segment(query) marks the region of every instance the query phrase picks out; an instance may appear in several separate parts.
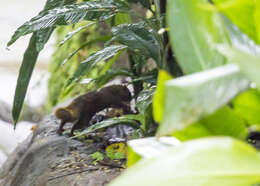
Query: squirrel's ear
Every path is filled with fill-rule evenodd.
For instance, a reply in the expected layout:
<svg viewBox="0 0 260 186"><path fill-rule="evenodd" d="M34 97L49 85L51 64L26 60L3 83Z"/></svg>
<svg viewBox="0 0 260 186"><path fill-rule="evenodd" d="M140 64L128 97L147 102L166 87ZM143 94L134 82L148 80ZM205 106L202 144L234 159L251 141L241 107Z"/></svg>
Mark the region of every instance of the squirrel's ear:
<svg viewBox="0 0 260 186"><path fill-rule="evenodd" d="M55 113L55 116L60 119L64 121L70 121L72 119L70 111L65 108L58 108Z"/></svg>

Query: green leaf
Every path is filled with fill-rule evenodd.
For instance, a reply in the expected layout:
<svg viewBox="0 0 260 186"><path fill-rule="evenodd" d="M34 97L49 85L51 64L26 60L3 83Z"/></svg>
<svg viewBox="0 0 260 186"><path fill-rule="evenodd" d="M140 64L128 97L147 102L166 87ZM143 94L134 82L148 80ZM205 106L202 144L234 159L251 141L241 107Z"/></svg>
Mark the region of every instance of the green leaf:
<svg viewBox="0 0 260 186"><path fill-rule="evenodd" d="M145 23L141 22L142 23L132 24L122 24L116 27L113 27L112 30L113 36L112 41L116 41L120 43L121 44L128 46L128 49L138 54L140 54L144 55L148 57L152 57L155 61L158 61L159 53L159 45L157 40L154 34L150 31L148 29Z"/></svg>
<svg viewBox="0 0 260 186"><path fill-rule="evenodd" d="M13 102L12 115L14 122L14 128L15 128L21 112L24 101L25 96L27 91L29 82L36 62L40 51L41 51L46 43L50 37L54 29L53 27L50 27L34 33L33 34L31 38L28 46L24 54L22 64L19 72L15 93L14 100ZM51 0L48 0L45 5L44 10L47 10L53 8L57 6L61 6L64 2L68 4L74 2L74 0L64 1L58 3ZM43 11L38 15L41 15Z"/></svg>
<svg viewBox="0 0 260 186"><path fill-rule="evenodd" d="M217 138L205 138L186 142L179 146L170 149L166 152L160 155L150 159L145 159L139 162L127 170L120 176L109 184L108 186L142 186L146 185L153 186L172 186L170 185L179 186L248 186L256 183L260 181L260 157L258 152L251 146L241 141L232 139L232 138L219 137Z"/></svg>
<svg viewBox="0 0 260 186"><path fill-rule="evenodd" d="M87 1L79 4L67 5L62 7L56 8L41 12L41 14L33 18L18 28L8 43L8 47L12 44L20 37L39 30L60 25L67 25L76 23L85 20L104 20L114 15L114 12L117 11L117 6L109 3L91 1Z"/></svg>
<svg viewBox="0 0 260 186"><path fill-rule="evenodd" d="M260 22L259 24L260 16L260 1L258 0L256 2L256 6L254 14L254 19L255 17L254 22L255 20L256 31L257 35L258 43L260 43Z"/></svg>
<svg viewBox="0 0 260 186"><path fill-rule="evenodd" d="M139 124L136 120L137 116L135 115L126 115L116 118L107 119L101 122L95 123L97 124L92 125L86 129L75 136L72 138L76 138L80 136L94 132L99 130L102 129L116 125L120 124L124 124L129 125L135 128L139 128Z"/></svg>
<svg viewBox="0 0 260 186"><path fill-rule="evenodd" d="M254 0L213 0L216 5L216 6L220 12L222 12L235 24L254 41L259 43L259 41L257 38L256 30L256 26L254 16L255 11L256 7L256 1Z"/></svg>
<svg viewBox="0 0 260 186"><path fill-rule="evenodd" d="M203 7L208 5L208 0L172 0L168 2L167 19L168 24L170 28L170 35L171 43L173 47L178 62L182 69L184 73L192 73L200 71L222 65L226 62L223 56L219 54L215 47L216 43L226 43L226 36L223 31L223 27L221 23L221 20L218 14Z"/></svg>
<svg viewBox="0 0 260 186"><path fill-rule="evenodd" d="M191 125L190 125L184 129L179 131L173 132L173 136L174 136L183 141L204 137L211 136L229 136L234 137L240 139L245 139L247 135L247 130L246 123L231 109L227 106L225 106L215 112L214 113Z"/></svg>
<svg viewBox="0 0 260 186"><path fill-rule="evenodd" d="M218 45L218 50L224 55L227 57L228 61L228 62L236 64L240 67L241 72L245 74L249 79L255 83L259 91L260 89L260 76L258 68L259 70L260 68L260 55L256 55L250 52L246 52L236 48L232 47L224 46L225 45L220 45L219 47Z"/></svg>
<svg viewBox="0 0 260 186"><path fill-rule="evenodd" d="M123 45L114 45L107 47L91 55L85 60L81 62L78 68L71 79L70 80L67 85L68 86L72 81L76 80L82 76L88 73L98 62L107 60L108 59L114 56L119 52L125 50L127 47Z"/></svg>
<svg viewBox="0 0 260 186"><path fill-rule="evenodd" d="M128 151L127 166L129 167L133 165L139 161L140 159L147 158L151 158L159 155L160 154L161 154L169 149L169 147L172 147L180 145L180 141L178 139L171 137L165 137L157 138L153 137L150 137L146 138L138 139L134 140L130 140L128 143Z"/></svg>
<svg viewBox="0 0 260 186"><path fill-rule="evenodd" d="M171 79L173 79L173 77L165 71L161 70L160 69L159 73L157 86L155 94L153 100L153 112L154 120L159 123L162 121L163 115L163 108L165 100L164 89L165 86L164 85L165 82Z"/></svg>
<svg viewBox="0 0 260 186"><path fill-rule="evenodd" d="M64 44L75 35L84 29L89 27L95 24L96 23L92 22L88 24L80 27L75 30L72 31L68 33L65 37L59 44L61 46Z"/></svg>
<svg viewBox="0 0 260 186"><path fill-rule="evenodd" d="M248 88L249 83L247 79L240 73L239 68L235 65L227 65L191 75L188 75L183 77L168 81L165 84L165 100L163 117L163 121L160 125L158 131L158 135L162 135L169 134L176 130L181 130L191 124L208 115L212 113L227 103L237 94L244 89Z"/></svg>
<svg viewBox="0 0 260 186"><path fill-rule="evenodd" d="M260 93L256 89L252 89L239 95L234 99L232 103L233 103L234 110L241 118L245 119L246 122L251 125L256 125L254 124L260 125L260 114L259 116L260 110Z"/></svg>

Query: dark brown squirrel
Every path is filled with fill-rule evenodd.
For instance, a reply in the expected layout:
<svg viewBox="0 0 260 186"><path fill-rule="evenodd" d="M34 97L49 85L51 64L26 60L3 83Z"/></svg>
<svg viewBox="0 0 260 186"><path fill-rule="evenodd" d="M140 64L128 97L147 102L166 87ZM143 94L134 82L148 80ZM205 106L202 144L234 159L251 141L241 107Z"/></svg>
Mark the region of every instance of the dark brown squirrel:
<svg viewBox="0 0 260 186"><path fill-rule="evenodd" d="M82 129L88 126L91 119L97 112L101 111L106 108L122 108L124 113L131 113L130 104L131 98L131 94L129 90L126 86L118 85L113 85L102 88L98 91L92 91L80 96L76 98L66 107L58 108L55 112L56 117L61 120L59 128L57 131L58 134L61 135L63 131L63 126L68 122L72 122L76 121L72 127L70 135L73 136L74 134L74 130L78 129Z"/></svg>

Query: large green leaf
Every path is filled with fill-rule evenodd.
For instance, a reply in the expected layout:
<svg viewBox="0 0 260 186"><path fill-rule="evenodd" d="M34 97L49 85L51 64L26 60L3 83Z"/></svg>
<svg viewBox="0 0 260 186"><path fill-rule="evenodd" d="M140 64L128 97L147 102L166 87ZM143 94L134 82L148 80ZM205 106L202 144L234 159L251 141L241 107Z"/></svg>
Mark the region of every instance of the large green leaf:
<svg viewBox="0 0 260 186"><path fill-rule="evenodd" d="M260 17L260 1L258 0L256 2L256 6L254 14L254 16L255 20L254 18L256 29L257 37L259 44L260 42L260 21L259 23Z"/></svg>
<svg viewBox="0 0 260 186"><path fill-rule="evenodd" d="M260 93L256 89L252 89L239 95L234 99L232 103L233 103L234 111L242 118L246 120L248 124L253 125L260 125Z"/></svg>
<svg viewBox="0 0 260 186"><path fill-rule="evenodd" d="M158 134L159 135L171 134L174 130L181 130L191 124L208 115L212 113L227 103L237 94L242 90L246 89L249 83L247 79L240 73L239 68L235 65L225 65L225 66L186 76L165 82L165 100L163 117L163 121L159 127Z"/></svg>
<svg viewBox="0 0 260 186"><path fill-rule="evenodd" d="M114 37L111 40L116 41L124 45L128 46L128 49L136 53L138 53L146 56L147 57L151 57L155 60L157 61L159 56L159 45L154 33L148 30L147 26L145 23L141 22L142 23L132 24L122 24L116 27L113 27L112 32Z"/></svg>
<svg viewBox="0 0 260 186"><path fill-rule="evenodd" d="M124 50L128 47L127 46L121 45L113 45L108 47L107 47L91 55L85 60L81 62L78 68L71 79L69 80L68 84L69 84L73 81L88 73L98 62L107 60L108 59L114 56L119 52Z"/></svg>
<svg viewBox="0 0 260 186"><path fill-rule="evenodd" d="M236 64L240 67L241 72L245 74L251 81L255 82L258 89L260 90L260 76L259 72L260 66L260 54L256 55L250 52L243 51L234 47L224 46L225 45L220 45L218 48L218 49L221 53L227 57L228 61L228 62Z"/></svg>
<svg viewBox="0 0 260 186"><path fill-rule="evenodd" d="M191 73L200 71L221 65L225 63L224 57L218 53L218 52L215 48L215 44L220 43L226 43L226 37L223 31L221 20L219 16L216 12L207 10L204 6L208 5L208 0L172 0L168 2L167 21L170 28L170 35L171 43L173 47L178 62L182 69L184 73Z"/></svg>
<svg viewBox="0 0 260 186"><path fill-rule="evenodd" d="M254 0L213 0L213 1L218 9L218 10L222 12L235 24L245 33L252 39L256 42L260 42L257 38L256 25L256 23L254 17L256 5L256 1Z"/></svg>
<svg viewBox="0 0 260 186"><path fill-rule="evenodd" d="M183 141L209 136L229 136L241 139L245 139L247 135L247 130L246 123L231 109L227 106L225 106L212 114L193 124L189 126L182 130L174 132L173 135L174 136Z"/></svg>
<svg viewBox="0 0 260 186"><path fill-rule="evenodd" d="M32 18L31 20L25 23L17 29L11 39L8 43L8 47L18 39L18 38L22 36L36 31L55 26L60 25L67 25L76 23L85 20L104 20L114 15L115 12L118 11L116 6L110 3L90 1L88 1L80 4L66 5L62 7L51 9L43 12L37 16Z"/></svg>
<svg viewBox="0 0 260 186"><path fill-rule="evenodd" d="M41 51L51 35L54 29L54 27L50 27L33 33L28 46L24 54L22 65L19 72L16 88L12 111L12 115L14 122L14 126L15 128L20 115L24 101L25 96L27 91L29 82L36 62L40 51ZM74 0L70 0L59 2L61 1L57 1L49 0L46 3L43 11L39 13L39 16L42 15L45 10L48 10L55 7L75 2Z"/></svg>
<svg viewBox="0 0 260 186"><path fill-rule="evenodd" d="M128 143L128 151L127 166L129 167L133 165L141 159L144 158L151 158L159 155L168 150L169 147L172 147L180 145L180 141L178 139L171 137L165 137L157 138L153 137L150 137L146 138L131 140Z"/></svg>
<svg viewBox="0 0 260 186"><path fill-rule="evenodd" d="M160 155L150 159L146 159L142 160L127 170L119 177L113 181L109 186L147 186L145 185L154 186L201 186L249 186L260 181L260 157L258 152L251 146L243 142L229 138L205 138L186 142L179 146L172 148Z"/></svg>

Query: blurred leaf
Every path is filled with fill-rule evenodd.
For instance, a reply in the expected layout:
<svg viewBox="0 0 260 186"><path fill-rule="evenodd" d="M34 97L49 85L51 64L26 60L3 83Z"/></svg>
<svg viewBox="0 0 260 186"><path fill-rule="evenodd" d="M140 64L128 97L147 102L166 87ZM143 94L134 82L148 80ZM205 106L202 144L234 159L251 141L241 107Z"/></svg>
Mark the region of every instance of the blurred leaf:
<svg viewBox="0 0 260 186"><path fill-rule="evenodd" d="M256 30L256 26L254 16L256 5L256 1L254 0L236 0L238 1L230 0L213 0L213 1L218 9L218 10L222 12L235 24L254 41L259 43L259 41L257 38Z"/></svg>
<svg viewBox="0 0 260 186"><path fill-rule="evenodd" d="M233 47L223 46L225 45L220 45L219 47L218 45L218 50L224 55L227 57L228 61L228 62L236 64L240 67L241 72L245 74L251 81L255 82L258 89L260 90L260 76L259 72L260 66L260 55L254 55L254 54L242 51Z"/></svg>
<svg viewBox="0 0 260 186"><path fill-rule="evenodd" d="M136 53L138 53L144 55L148 57L152 57L155 61L157 61L159 56L159 45L154 33L150 32L147 27L145 23L141 22L142 23L132 24L122 24L116 27L113 27L112 30L113 36L112 41L116 41L120 43L121 44L128 46L128 49Z"/></svg>
<svg viewBox="0 0 260 186"><path fill-rule="evenodd" d="M126 49L127 47L123 45L114 45L107 47L91 55L85 60L81 62L78 68L71 79L69 81L67 85L68 86L72 81L76 80L82 76L88 73L98 62L107 60L108 59L114 56L119 52Z"/></svg>
<svg viewBox="0 0 260 186"><path fill-rule="evenodd" d="M129 14L121 13L119 13L114 16L115 21L114 19L115 25L116 26L122 24L126 24L124 23L130 24L131 22L131 18Z"/></svg>
<svg viewBox="0 0 260 186"><path fill-rule="evenodd" d="M126 69L109 69L105 74L100 76L97 78L93 80L97 86L98 88L102 86L114 78L118 76L130 76L130 77L134 75L128 70Z"/></svg>
<svg viewBox="0 0 260 186"><path fill-rule="evenodd" d="M150 6L150 1L148 0L127 0L128 2L133 3L139 3L143 5L144 7L149 8Z"/></svg>
<svg viewBox="0 0 260 186"><path fill-rule="evenodd" d="M234 111L242 118L246 120L248 124L253 125L258 124L256 125L260 125L260 114L259 116L260 110L260 93L256 89L252 89L248 91L243 93L242 93L235 98L232 103L233 103Z"/></svg>
<svg viewBox="0 0 260 186"><path fill-rule="evenodd" d="M249 186L260 181L260 157L256 149L245 143L231 138L221 137L216 138L205 138L186 142L179 146L171 148L166 152L160 155L150 159L146 159L139 162L127 170L120 176L109 184L109 186L142 186L146 185L153 186L168 186L172 185L177 186L224 186Z"/></svg>
<svg viewBox="0 0 260 186"><path fill-rule="evenodd" d="M244 33L235 25L227 18L224 16L222 16L223 21L227 32L231 41L232 46L236 48L245 52L251 53L253 55L260 55L260 46L258 45Z"/></svg>
<svg viewBox="0 0 260 186"><path fill-rule="evenodd" d="M46 43L50 37L54 29L55 28L51 27L33 33L28 46L24 54L22 64L20 68L20 69L16 86L15 94L14 98L12 111L12 115L14 122L14 128L15 128L21 112L25 97L34 67L38 57L39 53L43 48ZM71 0L63 1L58 3L54 1L50 0L48 0L45 5L44 10L46 10L59 6L63 5L63 3L67 4L75 2L73 1L75 0ZM39 16L42 15L44 11L43 11L39 13Z"/></svg>
<svg viewBox="0 0 260 186"><path fill-rule="evenodd" d="M227 103L237 94L244 89L248 88L249 83L247 79L239 72L239 68L235 65L227 65L191 75L188 75L183 77L168 81L165 84L165 100L163 117L163 121L160 125L158 131L158 135L162 135L169 134L176 130L181 130L187 127L187 126L212 113Z"/></svg>
<svg viewBox="0 0 260 186"><path fill-rule="evenodd" d="M59 46L62 46L64 44L75 35L84 29L89 27L95 24L95 22L92 22L88 24L80 27L75 30L72 31L68 33L65 37L59 44Z"/></svg>
<svg viewBox="0 0 260 186"><path fill-rule="evenodd" d="M173 77L165 71L161 70L160 69L159 73L157 86L155 94L153 100L153 112L154 120L158 123L160 123L162 121L163 113L163 108L165 100L164 89L165 85L164 84L165 82L171 79L173 79Z"/></svg>
<svg viewBox="0 0 260 186"><path fill-rule="evenodd" d="M99 122L95 124L90 126L86 129L78 134L74 137L72 138L74 138L87 134L109 127L120 124L124 124L129 125L135 128L139 128L139 123L135 120L136 115L126 115L116 118L107 119L101 122Z"/></svg>
<svg viewBox="0 0 260 186"><path fill-rule="evenodd" d="M219 54L215 48L215 44L220 43L226 43L226 36L224 32L221 20L219 16L216 12L208 10L202 7L208 5L208 0L171 0L168 4L167 18L170 29L170 33L171 43L173 47L178 62L182 69L184 73L192 73L215 67L224 64L225 60L223 56Z"/></svg>
<svg viewBox="0 0 260 186"><path fill-rule="evenodd" d="M20 37L39 30L60 25L67 25L76 23L85 20L104 20L114 15L118 8L114 5L109 3L90 1L89 1L78 4L66 5L62 7L56 8L41 12L40 14L24 24L18 28L8 43L8 47L12 44Z"/></svg>
<svg viewBox="0 0 260 186"><path fill-rule="evenodd" d="M225 106L215 112L214 113L191 125L182 130L174 132L173 135L174 136L183 141L198 138L209 136L229 136L234 137L240 139L245 139L247 135L247 130L246 123L231 109L227 106Z"/></svg>
<svg viewBox="0 0 260 186"><path fill-rule="evenodd" d="M117 160L124 159L126 158L127 150L126 144L121 142L122 143L115 143L110 145L106 147L106 153L107 157L113 160Z"/></svg>
<svg viewBox="0 0 260 186"><path fill-rule="evenodd" d="M130 140L128 143L128 150L127 167L129 167L133 165L141 159L144 158L151 158L157 156L161 154L169 149L169 147L172 147L180 145L180 141L178 139L171 137L165 137L157 138L153 137L150 137L146 138L138 139L134 140Z"/></svg>
<svg viewBox="0 0 260 186"><path fill-rule="evenodd" d="M258 0L256 2L256 6L254 14L254 19L255 17L254 22L256 27L256 31L257 35L258 43L260 43L260 21L259 23L260 17L260 1Z"/></svg>

